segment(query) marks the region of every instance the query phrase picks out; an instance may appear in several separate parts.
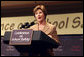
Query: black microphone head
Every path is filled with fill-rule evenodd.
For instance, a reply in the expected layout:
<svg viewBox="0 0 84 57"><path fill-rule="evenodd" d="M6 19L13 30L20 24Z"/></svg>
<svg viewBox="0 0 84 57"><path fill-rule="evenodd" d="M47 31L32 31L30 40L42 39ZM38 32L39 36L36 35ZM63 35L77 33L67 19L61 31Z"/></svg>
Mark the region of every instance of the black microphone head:
<svg viewBox="0 0 84 57"><path fill-rule="evenodd" d="M30 24L27 22L23 25L28 26Z"/></svg>
<svg viewBox="0 0 84 57"><path fill-rule="evenodd" d="M31 22L30 26L31 24L31 26L35 24L34 22Z"/></svg>
<svg viewBox="0 0 84 57"><path fill-rule="evenodd" d="M25 25L22 25L20 28L23 29L21 28L25 28Z"/></svg>

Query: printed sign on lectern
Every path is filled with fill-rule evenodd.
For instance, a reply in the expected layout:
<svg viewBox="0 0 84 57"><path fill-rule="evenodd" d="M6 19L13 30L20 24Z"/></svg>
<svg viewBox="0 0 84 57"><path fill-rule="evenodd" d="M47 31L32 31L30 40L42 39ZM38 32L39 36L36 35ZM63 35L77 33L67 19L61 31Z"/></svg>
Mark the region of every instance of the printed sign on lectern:
<svg viewBox="0 0 84 57"><path fill-rule="evenodd" d="M10 43L8 44L13 45L31 45L32 36L33 32L33 30L29 29L22 29L18 30L14 30L12 31L10 39Z"/></svg>

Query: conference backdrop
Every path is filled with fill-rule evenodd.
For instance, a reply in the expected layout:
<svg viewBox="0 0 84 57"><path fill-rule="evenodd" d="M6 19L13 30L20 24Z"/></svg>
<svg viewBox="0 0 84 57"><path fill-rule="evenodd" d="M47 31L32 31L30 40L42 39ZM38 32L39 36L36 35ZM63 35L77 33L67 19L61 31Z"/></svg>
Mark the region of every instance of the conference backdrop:
<svg viewBox="0 0 84 57"><path fill-rule="evenodd" d="M83 34L83 13L82 12L80 13L75 13L61 14L56 14L48 15L46 19L46 21L56 26L56 28L58 35L72 34ZM1 35L4 36L4 33L7 31L11 31L15 29L20 29L21 25L22 25L27 22L30 23L34 21L36 24L37 22L33 20L37 20L33 17L35 16L19 16L17 17L5 17L1 18Z"/></svg>

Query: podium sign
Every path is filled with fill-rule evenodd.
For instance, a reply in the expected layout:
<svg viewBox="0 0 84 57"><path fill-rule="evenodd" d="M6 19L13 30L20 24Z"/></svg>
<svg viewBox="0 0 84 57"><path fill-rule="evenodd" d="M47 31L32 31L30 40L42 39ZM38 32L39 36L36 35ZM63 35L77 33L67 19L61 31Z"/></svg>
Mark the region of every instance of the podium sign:
<svg viewBox="0 0 84 57"><path fill-rule="evenodd" d="M26 29L22 30L13 30L11 34L10 41L10 43L8 44L13 45L31 45L32 36L33 32L33 30L29 29Z"/></svg>

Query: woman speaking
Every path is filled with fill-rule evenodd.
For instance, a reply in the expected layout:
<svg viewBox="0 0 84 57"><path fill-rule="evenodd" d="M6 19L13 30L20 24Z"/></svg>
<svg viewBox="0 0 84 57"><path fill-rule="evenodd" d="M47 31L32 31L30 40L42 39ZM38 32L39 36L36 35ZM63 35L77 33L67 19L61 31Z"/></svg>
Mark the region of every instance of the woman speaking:
<svg viewBox="0 0 84 57"><path fill-rule="evenodd" d="M47 13L46 9L44 5L37 5L33 10L34 16L37 21L37 24L34 25L30 27L30 29L37 30L37 31L40 30L46 34L51 38L57 42L60 43L57 36L56 26L53 25L46 22L46 19ZM43 50L39 50L41 51L39 55L42 56L54 56L53 49L52 48L48 49L43 48L45 49Z"/></svg>

